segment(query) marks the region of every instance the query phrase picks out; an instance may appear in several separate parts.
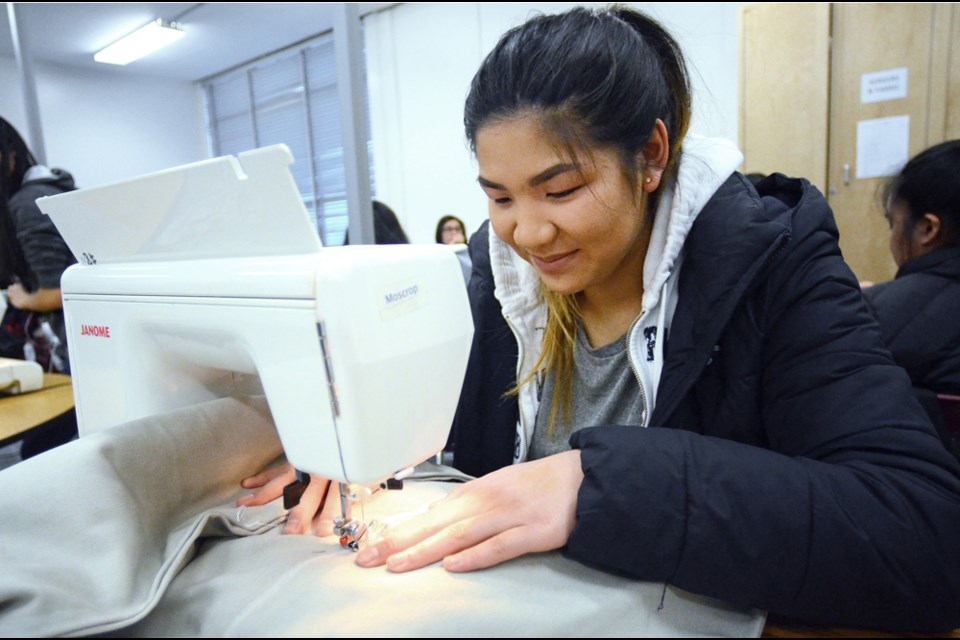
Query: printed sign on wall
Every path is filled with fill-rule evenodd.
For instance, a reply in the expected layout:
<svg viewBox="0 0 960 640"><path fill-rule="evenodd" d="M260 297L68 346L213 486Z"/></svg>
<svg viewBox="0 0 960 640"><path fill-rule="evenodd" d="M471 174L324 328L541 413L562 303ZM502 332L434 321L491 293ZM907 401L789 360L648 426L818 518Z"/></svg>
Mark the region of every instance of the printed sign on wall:
<svg viewBox="0 0 960 640"><path fill-rule="evenodd" d="M903 67L882 71L869 73L861 75L861 104L873 103L897 99L906 98L908 94L908 68Z"/></svg>

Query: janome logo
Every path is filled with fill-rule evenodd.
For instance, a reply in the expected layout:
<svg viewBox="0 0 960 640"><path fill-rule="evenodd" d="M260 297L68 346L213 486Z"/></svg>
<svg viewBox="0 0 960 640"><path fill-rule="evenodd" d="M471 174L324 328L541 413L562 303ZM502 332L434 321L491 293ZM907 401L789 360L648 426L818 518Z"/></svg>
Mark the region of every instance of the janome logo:
<svg viewBox="0 0 960 640"><path fill-rule="evenodd" d="M110 338L110 328L107 326L85 325L81 325L81 336L89 336L101 338Z"/></svg>

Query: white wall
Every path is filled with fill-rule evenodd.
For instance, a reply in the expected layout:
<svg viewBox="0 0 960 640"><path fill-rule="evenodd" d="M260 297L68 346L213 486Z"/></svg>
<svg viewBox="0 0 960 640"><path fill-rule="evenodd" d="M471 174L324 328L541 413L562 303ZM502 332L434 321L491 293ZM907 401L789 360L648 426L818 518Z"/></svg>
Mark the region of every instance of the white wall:
<svg viewBox="0 0 960 640"><path fill-rule="evenodd" d="M118 78L107 72L99 72L35 62L33 66L47 161L51 166L62 167L74 175L78 186L89 187L129 178L178 165L201 160L208 157L200 91L191 83L182 82ZM26 139L28 132L16 62L11 58L0 58L0 114L14 125Z"/></svg>
<svg viewBox="0 0 960 640"><path fill-rule="evenodd" d="M364 18L373 148L378 198L396 211L412 242L433 242L437 219L448 212L463 218L471 233L486 217L486 200L476 183L477 170L463 136L462 111L470 80L484 57L505 30L522 22L536 12L550 13L570 8L574 3L439 3L431 4L404 4ZM691 132L737 140L738 96L738 7L744 3L631 3L661 21L676 38L688 58L694 98Z"/></svg>
<svg viewBox="0 0 960 640"><path fill-rule="evenodd" d="M477 168L463 136L462 111L469 84L482 59L504 31L536 13L567 9L574 3L415 3L402 5L365 17L364 23L377 196L396 211L413 242L433 242L436 221L447 212L462 217L471 232L486 218L486 200L476 183ZM95 186L207 158L206 136L200 91L193 83L119 78L109 73L34 63L48 163L73 172L79 186ZM692 131L737 140L737 10L742 3L632 3L661 21L677 38L686 53L693 81L694 101ZM26 134L27 126L14 59L0 58L0 114Z"/></svg>

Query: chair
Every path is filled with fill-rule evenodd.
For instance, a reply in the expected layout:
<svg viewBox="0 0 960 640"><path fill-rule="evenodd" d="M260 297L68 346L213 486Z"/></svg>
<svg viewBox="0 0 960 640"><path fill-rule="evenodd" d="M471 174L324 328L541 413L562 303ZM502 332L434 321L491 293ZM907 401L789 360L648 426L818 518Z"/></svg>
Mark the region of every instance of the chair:
<svg viewBox="0 0 960 640"><path fill-rule="evenodd" d="M960 396L956 395L941 394L937 394L937 399L942 416L943 430L941 434L945 444L954 456L960 459Z"/></svg>

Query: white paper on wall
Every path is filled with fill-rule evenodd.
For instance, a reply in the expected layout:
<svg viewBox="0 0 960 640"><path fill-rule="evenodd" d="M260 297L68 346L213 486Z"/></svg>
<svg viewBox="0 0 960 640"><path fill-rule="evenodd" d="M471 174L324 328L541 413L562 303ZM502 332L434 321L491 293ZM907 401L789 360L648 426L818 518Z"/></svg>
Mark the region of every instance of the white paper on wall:
<svg viewBox="0 0 960 640"><path fill-rule="evenodd" d="M857 125L857 148L856 179L864 179L893 175L908 161L910 115L905 115L877 119L859 121Z"/></svg>

